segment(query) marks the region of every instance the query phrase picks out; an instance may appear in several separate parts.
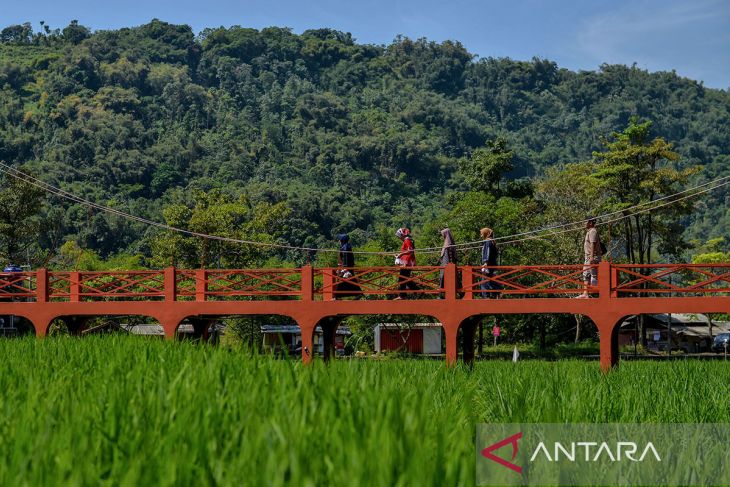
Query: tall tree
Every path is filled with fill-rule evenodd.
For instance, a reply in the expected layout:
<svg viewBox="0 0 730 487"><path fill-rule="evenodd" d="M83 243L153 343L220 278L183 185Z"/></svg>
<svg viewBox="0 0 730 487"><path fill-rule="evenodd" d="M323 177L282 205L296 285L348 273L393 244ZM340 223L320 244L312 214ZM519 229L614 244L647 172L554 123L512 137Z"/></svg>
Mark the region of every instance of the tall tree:
<svg viewBox="0 0 730 487"><path fill-rule="evenodd" d="M671 145L660 137L650 139L652 122L648 121L641 123L633 117L625 130L613 134L613 140L604 141L604 151L593 152L597 165L593 175L600 187L607 192L606 210L612 211L627 210L623 225L623 236L627 258L633 263L651 263L656 243L660 253L677 257L688 246L682 238L682 229L678 222L680 217L689 213L692 207L691 202L682 201L653 211L641 213L627 208L639 205L649 205L658 198L678 192L679 185L686 183L690 176L699 171L700 167L691 167L684 170L677 170L672 163L680 158Z"/></svg>
<svg viewBox="0 0 730 487"><path fill-rule="evenodd" d="M283 202L273 205L265 203L254 205L244 196L235 197L216 190L208 192L196 192L192 206L180 203L164 207L163 214L168 225L198 233L259 242L274 242L277 236L280 236L290 211ZM243 268L262 264L274 254L270 249L231 242L209 239L170 232L166 232L153 238L151 263L156 266L177 265L191 268L200 267Z"/></svg>
<svg viewBox="0 0 730 487"><path fill-rule="evenodd" d="M509 147L506 139L500 136L493 140L488 142L485 147L477 149L472 153L470 158L460 160L460 168L467 183L473 191L494 192L499 192L500 186L500 182L505 175L513 169L513 161L514 153Z"/></svg>
<svg viewBox="0 0 730 487"><path fill-rule="evenodd" d="M724 237L711 239L699 248L697 254L692 258L692 263L697 264L702 264L725 263L730 262L730 246ZM707 313L709 338L713 340L713 319L729 319L730 315L726 314L723 315L711 313ZM706 280L707 276L702 276L701 280ZM720 286L724 285L724 281L720 281ZM695 279L695 284L697 283L697 279Z"/></svg>

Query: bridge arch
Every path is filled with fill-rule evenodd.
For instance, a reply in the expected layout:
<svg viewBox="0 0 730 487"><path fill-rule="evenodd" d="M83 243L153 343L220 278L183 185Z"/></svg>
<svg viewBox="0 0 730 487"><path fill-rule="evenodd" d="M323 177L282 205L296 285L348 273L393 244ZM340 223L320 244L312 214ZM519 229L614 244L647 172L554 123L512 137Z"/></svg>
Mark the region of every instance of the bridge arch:
<svg viewBox="0 0 730 487"><path fill-rule="evenodd" d="M100 313L98 314L64 314L34 321L37 336L47 336L52 330L52 326L57 325L64 328L70 335L77 335L94 330L96 328L102 328L116 323L93 323L94 320L106 318L117 319L122 319L126 318L129 321L138 323L126 323L130 325L152 324L163 325L155 316L147 314L131 313Z"/></svg>
<svg viewBox="0 0 730 487"><path fill-rule="evenodd" d="M286 313L269 310L260 311L252 310L248 312L244 309L236 309L230 312L216 313L201 313L180 315L166 318L166 336L169 340L181 336L180 327L186 323L192 327L192 339L206 342L217 337L218 328L212 325L219 323L225 327L225 333L237 331L241 334L240 338L247 341L253 350L265 345L258 343L261 338L261 325L288 325L297 327L301 332L301 328L295 318ZM240 329L238 326L232 327L236 321L242 319L249 319L251 324L241 324Z"/></svg>
<svg viewBox="0 0 730 487"><path fill-rule="evenodd" d="M441 337L442 343L446 334L444 324L440 323L436 315L412 312L400 313L385 313L352 311L326 315L312 319L302 318L300 322L302 329L302 337L310 353L306 354L304 348L302 358L305 363L310 362L317 354L317 348L314 339L317 328L321 329L322 333L323 347L322 357L325 363L336 356L335 341L338 329L347 318L382 317L379 323L394 322L402 323L410 332L412 324L427 321L439 325L442 332ZM375 328L377 319L368 324Z"/></svg>
<svg viewBox="0 0 730 487"><path fill-rule="evenodd" d="M489 311L485 310L471 315L460 320L455 341L456 347L451 356L458 358L460 348L463 362L470 364L476 359L479 342L487 346L493 340L492 325L487 328L483 328L484 321L490 318L495 318L493 325L500 327L500 337L514 330L509 326L515 324L517 319L525 320L520 331L520 343L536 343L540 351L545 352L549 350L548 337L555 339L556 333L546 331L551 318L558 321L564 320L569 322L570 328L559 333L565 338L575 337L575 340L584 340L592 335L596 340L600 340L599 330L592 317L586 313L552 313L530 312L507 312Z"/></svg>

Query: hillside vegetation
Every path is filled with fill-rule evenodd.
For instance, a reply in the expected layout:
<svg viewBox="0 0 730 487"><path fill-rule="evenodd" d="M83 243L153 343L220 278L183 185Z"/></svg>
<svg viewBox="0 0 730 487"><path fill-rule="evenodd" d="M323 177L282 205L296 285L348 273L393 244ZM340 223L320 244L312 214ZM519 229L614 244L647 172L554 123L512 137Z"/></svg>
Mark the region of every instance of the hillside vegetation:
<svg viewBox="0 0 730 487"><path fill-rule="evenodd" d="M239 27L206 29L197 35L188 27L155 20L140 27L92 32L75 22L62 30L33 33L29 25L6 27L0 38L0 159L80 196L154 220L190 224L189 217L162 208L192 208L203 194L208 205L234 201L248 209L236 217L249 222L262 213L268 216L245 230L250 236L299 245L331 247L334 234L352 231L355 245L381 241L386 230L406 224L416 227L448 221L448 216L473 190L458 164L500 137L514 154L507 180L544 177L548 168L589 159L613 133L625 129L632 116L652 121L651 133L671 143L679 158L669 163L678 170L703 166L690 180L697 183L730 174L730 94L668 72L650 73L633 66L603 65L597 71L571 72L544 58L527 61L476 57L458 43L397 38L387 46L358 44L350 34L328 29L310 30L298 35L285 28L254 29ZM41 212L39 255L54 254L69 240L104 257L121 251L151 256L160 236L148 227L50 197ZM728 190L720 190L701 200L681 224L689 228L685 236L700 242L729 233ZM511 196L518 199L532 194L530 184L517 185ZM486 220L503 234L511 229Z"/></svg>

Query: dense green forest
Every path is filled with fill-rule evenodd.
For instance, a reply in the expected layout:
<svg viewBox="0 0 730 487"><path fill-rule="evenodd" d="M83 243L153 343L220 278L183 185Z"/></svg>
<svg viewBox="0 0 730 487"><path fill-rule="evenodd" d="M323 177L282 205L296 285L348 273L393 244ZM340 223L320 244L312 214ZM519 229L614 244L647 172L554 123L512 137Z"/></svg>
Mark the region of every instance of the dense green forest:
<svg viewBox="0 0 730 487"><path fill-rule="evenodd" d="M258 240L331 248L335 234L349 232L356 247L396 249L393 229L403 225L413 226L419 244L438 244L438 226L452 225L458 240L476 240L479 226L492 225L499 235L643 200L636 187L599 185L599 196L583 188L589 200L565 209L548 205L562 183L569 190L590 173L594 180L612 159L599 153L621 150L621 132L629 143L669 142L657 160L676 173L647 198L730 174L730 94L668 72L650 73L633 66L603 65L596 71L571 72L548 60L517 61L503 58L476 58L459 43L397 38L387 46L357 44L350 34L328 29L309 30L299 35L286 28L253 29L240 27L206 29L196 35L190 27L154 20L140 27L92 32L75 22L62 29L7 26L0 34L0 160L74 194L140 216L201 231ZM86 248L103 260L121 255L138 256L126 265L163 265L170 261L187 265L243 265L259 260L301 262L306 256L290 253L257 253L201 244L49 195L41 197L31 190L22 199L38 203L37 216L21 215L5 203L0 230L20 225L2 256L40 265ZM727 235L730 228L727 186L656 222L657 240L648 239L648 252L688 258L710 239ZM575 260L579 249L574 252L520 252L521 259ZM727 244L713 240L713 250L727 252ZM492 172L475 170L480 164L493 168ZM14 184L5 176L5 189Z"/></svg>

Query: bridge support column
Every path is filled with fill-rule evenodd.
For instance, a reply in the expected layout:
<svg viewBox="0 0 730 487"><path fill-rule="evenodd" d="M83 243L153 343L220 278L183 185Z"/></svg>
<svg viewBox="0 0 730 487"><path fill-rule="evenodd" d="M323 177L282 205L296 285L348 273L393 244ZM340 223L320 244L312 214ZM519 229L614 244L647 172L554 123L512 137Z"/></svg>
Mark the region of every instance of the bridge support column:
<svg viewBox="0 0 730 487"><path fill-rule="evenodd" d="M462 346L464 363L471 365L473 364L475 356L475 348L474 343L476 328L476 324L479 318L470 318L463 321L461 326L462 334Z"/></svg>
<svg viewBox="0 0 730 487"><path fill-rule="evenodd" d="M193 338L203 342L207 342L209 337L208 329L215 320L210 318L201 318L195 317L191 318L189 317L188 319L193 327Z"/></svg>
<svg viewBox="0 0 730 487"><path fill-rule="evenodd" d="M601 318L592 318L599 330L600 348L600 366L603 372L607 372L618 365L619 360L618 339L618 318L614 317L605 317Z"/></svg>
<svg viewBox="0 0 730 487"><path fill-rule="evenodd" d="M301 355L302 361L305 365L311 363L314 354L313 343L314 331L316 327L316 321L297 320L300 328L302 344Z"/></svg>
<svg viewBox="0 0 730 487"><path fill-rule="evenodd" d="M329 317L322 319L319 323L323 332L323 360L326 362L335 357L336 352L335 345L336 330L343 318L339 317Z"/></svg>
<svg viewBox="0 0 730 487"><path fill-rule="evenodd" d="M49 329L50 325L54 318L38 317L33 317L29 316L28 318L34 326L35 331L38 338L42 338L46 337Z"/></svg>
<svg viewBox="0 0 730 487"><path fill-rule="evenodd" d="M178 318L157 318L162 327L163 327L165 339L170 340L174 339L179 325L182 319Z"/></svg>
<svg viewBox="0 0 730 487"><path fill-rule="evenodd" d="M444 322L442 319L442 324L444 328L446 352L446 361L447 365L456 365L458 358L458 322L453 323Z"/></svg>

